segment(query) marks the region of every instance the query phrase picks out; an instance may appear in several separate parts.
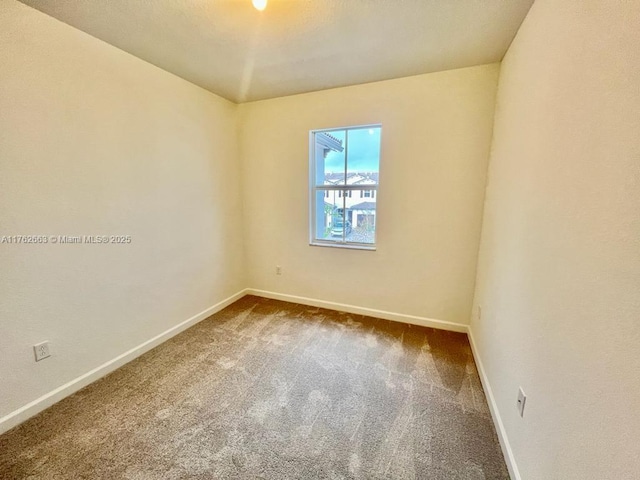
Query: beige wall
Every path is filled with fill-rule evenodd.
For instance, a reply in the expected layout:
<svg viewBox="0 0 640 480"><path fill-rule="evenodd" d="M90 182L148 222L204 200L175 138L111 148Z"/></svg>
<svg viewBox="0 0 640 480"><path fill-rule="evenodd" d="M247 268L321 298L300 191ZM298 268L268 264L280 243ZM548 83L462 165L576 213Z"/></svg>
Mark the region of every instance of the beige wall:
<svg viewBox="0 0 640 480"><path fill-rule="evenodd" d="M468 323L473 293L485 184L499 66L495 64L256 102L240 105L242 167L243 171L247 270L248 286L256 289L460 323ZM374 123L382 123L381 177L377 205L378 248L376 252L309 246L308 170L309 166L308 131L314 129ZM275 275L275 265L282 265L282 276Z"/></svg>
<svg viewBox="0 0 640 480"><path fill-rule="evenodd" d="M0 1L0 235L36 234L99 235L121 234L133 236L131 245L0 245L0 418L209 307L243 288L241 209L235 105L13 0ZM54 357L35 364L31 345L49 339Z"/></svg>
<svg viewBox="0 0 640 480"><path fill-rule="evenodd" d="M247 287L459 323L472 319L472 333L522 479L632 479L639 472L640 345L640 115L639 3L537 0L502 65L475 302L483 316L470 315L499 66L489 65L246 104L239 107L12 0L0 1L0 234L76 235L119 234L132 236L130 245L0 245L0 418ZM378 199L378 249L374 252L308 246L308 130L379 122L383 125L381 183ZM39 363L33 362L31 344L51 340L54 357ZM519 385L529 394L525 418L518 418L514 404Z"/></svg>
<svg viewBox="0 0 640 480"><path fill-rule="evenodd" d="M561 1L537 0L502 64L492 154L490 164L476 302L482 306L482 318L472 321L472 331L523 480L629 480L638 478L640 470L640 237L640 2L581 0ZM515 412L518 385L529 395L524 419Z"/></svg>

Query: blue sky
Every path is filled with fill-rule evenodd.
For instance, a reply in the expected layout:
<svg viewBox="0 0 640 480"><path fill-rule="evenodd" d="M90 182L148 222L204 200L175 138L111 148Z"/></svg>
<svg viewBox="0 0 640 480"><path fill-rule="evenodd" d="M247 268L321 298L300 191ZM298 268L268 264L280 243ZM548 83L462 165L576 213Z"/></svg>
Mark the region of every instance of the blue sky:
<svg viewBox="0 0 640 480"><path fill-rule="evenodd" d="M378 172L379 168L380 144L380 135L381 131L380 127L375 127L370 129L365 129L348 130L348 170L355 172ZM344 152L335 152L331 151L327 156L325 160L325 172L330 173L344 172ZM344 146L345 131L334 131L330 134L343 141Z"/></svg>

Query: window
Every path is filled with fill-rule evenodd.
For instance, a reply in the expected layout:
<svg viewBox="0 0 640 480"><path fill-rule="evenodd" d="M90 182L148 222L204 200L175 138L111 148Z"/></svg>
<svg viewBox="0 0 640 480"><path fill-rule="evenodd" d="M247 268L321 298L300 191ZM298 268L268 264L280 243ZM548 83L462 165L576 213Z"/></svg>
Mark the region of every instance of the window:
<svg viewBox="0 0 640 480"><path fill-rule="evenodd" d="M376 237L376 194L379 184L379 173L381 126L377 125L361 126L324 130L315 130L310 132L310 241L311 245L336 246L367 249L375 249Z"/></svg>

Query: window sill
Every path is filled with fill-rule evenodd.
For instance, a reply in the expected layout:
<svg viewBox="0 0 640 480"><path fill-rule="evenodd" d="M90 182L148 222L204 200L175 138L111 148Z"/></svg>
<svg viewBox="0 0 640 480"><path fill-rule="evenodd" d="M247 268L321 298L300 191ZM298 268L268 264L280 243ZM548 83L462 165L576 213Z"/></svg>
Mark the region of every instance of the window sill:
<svg viewBox="0 0 640 480"><path fill-rule="evenodd" d="M321 247L339 248L346 249L361 250L376 251L376 245L371 245L355 244L349 243L349 244L333 242L323 242L313 241L309 243L310 246Z"/></svg>

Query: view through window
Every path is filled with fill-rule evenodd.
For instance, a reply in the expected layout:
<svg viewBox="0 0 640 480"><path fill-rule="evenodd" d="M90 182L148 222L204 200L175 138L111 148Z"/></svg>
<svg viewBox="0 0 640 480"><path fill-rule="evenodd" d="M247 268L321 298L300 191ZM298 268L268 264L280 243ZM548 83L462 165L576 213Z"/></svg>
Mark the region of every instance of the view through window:
<svg viewBox="0 0 640 480"><path fill-rule="evenodd" d="M310 136L311 146L310 152L311 192L310 208L311 216L311 244L318 245L346 246L366 248L374 248L376 239L376 204L379 179L381 125L369 125L345 128L312 131Z"/></svg>

